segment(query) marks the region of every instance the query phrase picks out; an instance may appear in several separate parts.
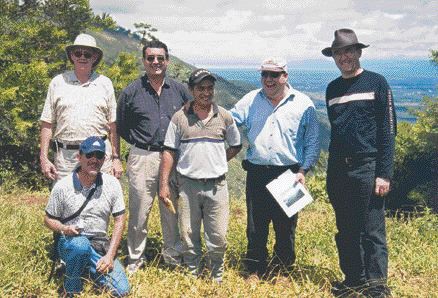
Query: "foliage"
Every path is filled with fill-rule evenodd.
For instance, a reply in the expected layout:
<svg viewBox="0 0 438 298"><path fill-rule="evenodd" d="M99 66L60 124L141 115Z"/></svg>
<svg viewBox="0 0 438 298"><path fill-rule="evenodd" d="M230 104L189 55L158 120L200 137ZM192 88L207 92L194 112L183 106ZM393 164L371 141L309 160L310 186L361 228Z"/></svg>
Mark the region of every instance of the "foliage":
<svg viewBox="0 0 438 298"><path fill-rule="evenodd" d="M193 279L181 269L170 269L163 265L160 255L162 240L158 207L155 202L149 221L147 249L148 261L147 266L129 279L132 291L131 297L332 297L330 293L330 282L341 277L334 238L336 230L333 211L328 203L322 200L318 200L307 207L300 214L296 238L297 259L295 270L285 273L285 280L281 281L275 274L257 283L252 283L245 279L242 263L246 248L246 206L243 200L231 199L231 215L227 237L228 245L225 261L225 272L223 284L219 286L209 282L208 278ZM55 297L57 289L61 284L58 279L47 283L50 266L49 253L52 248L52 233L43 225L42 216L48 193L18 193L6 195L0 193L0 208L4 211L0 221L0 290L0 297ZM432 297L438 286L436 256L438 252L438 216L427 212L421 216L401 217L388 218L387 225L390 264L389 271L389 284L395 297ZM83 297L108 297L108 293L99 294L92 288L90 283L86 283ZM126 229L119 254L122 261L127 257ZM272 228L268 244L269 252L272 253L274 242Z"/></svg>
<svg viewBox="0 0 438 298"><path fill-rule="evenodd" d="M438 50L432 50L431 53L431 58L434 62L438 64Z"/></svg>
<svg viewBox="0 0 438 298"><path fill-rule="evenodd" d="M417 120L416 124L404 123L398 124L398 134L396 140L396 150L394 180L393 190L389 195L389 199L390 207L399 207L404 204L411 205L414 203L424 206L431 206L436 213L438 209L437 187L438 183L438 98L425 98L423 101L423 110L416 112Z"/></svg>
<svg viewBox="0 0 438 298"><path fill-rule="evenodd" d="M140 22L142 23L134 23L134 27L138 30L134 32L139 35L141 37L140 42L143 45L148 41L158 40L157 39L152 33L157 31L157 29L153 28L152 25L146 23Z"/></svg>
<svg viewBox="0 0 438 298"><path fill-rule="evenodd" d="M49 82L55 75L65 70L67 65L64 49L66 45L72 43L78 33L83 32L88 28L103 28L115 25L110 16L106 14L98 17L94 16L89 6L89 0L48 0L44 1L32 0L22 1L0 0L2 11L0 18L0 66L2 70L0 74L0 109L3 113L0 122L0 184L16 185L21 187L37 189L45 184L40 173L38 156L39 148L39 118L44 102ZM122 54L111 68L102 67L114 77L118 90L132 77L132 72L137 70L133 57Z"/></svg>
<svg viewBox="0 0 438 298"><path fill-rule="evenodd" d="M0 17L0 64L2 68L0 75L0 110L4 111L3 116L0 120L0 150L3 154L0 158L0 184L7 176L15 176L18 183L37 188L43 182L39 176L33 174L38 171L38 160L37 155L38 149L39 113L42 108L48 84L53 75L65 69L66 61L63 49L66 43L78 32L84 29L91 14L87 1L60 1L56 0L38 1L25 1L21 4L17 1L2 0L1 4L4 11Z"/></svg>

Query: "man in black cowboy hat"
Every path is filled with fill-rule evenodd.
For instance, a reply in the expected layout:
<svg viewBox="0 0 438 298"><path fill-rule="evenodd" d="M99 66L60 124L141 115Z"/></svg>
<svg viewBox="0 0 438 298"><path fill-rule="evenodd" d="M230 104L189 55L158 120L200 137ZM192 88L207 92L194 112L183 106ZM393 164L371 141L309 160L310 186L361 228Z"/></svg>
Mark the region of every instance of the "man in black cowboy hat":
<svg viewBox="0 0 438 298"><path fill-rule="evenodd" d="M70 174L77 165L76 155L80 143L88 137L93 135L104 137L107 147L106 157L102 168L103 172L109 173L118 178L122 175L122 165L119 159L119 141L116 130L116 103L113 85L110 79L95 72L97 66L102 59L103 53L101 49L97 47L95 38L87 34L79 34L73 44L66 46L65 50L67 57L73 65L73 69L58 75L50 82L41 118L40 160L42 173L49 179L56 181ZM48 157L49 147L53 148L55 155L53 164Z"/></svg>
<svg viewBox="0 0 438 298"><path fill-rule="evenodd" d="M355 291L361 292L368 297L386 297L391 294L387 286L387 276L388 256L385 227L384 196L390 191L390 180L393 174L393 163L396 126L396 119L391 89L382 75L362 69L359 60L363 49L369 46L359 42L353 30L347 29L335 30L335 38L331 46L321 50L325 56L332 57L341 72L341 76L329 83L326 92L326 100L329 119L332 127L327 176L327 191L335 212L338 232L335 238L338 250L341 269L345 275L345 281L334 284L333 293L337 295Z"/></svg>

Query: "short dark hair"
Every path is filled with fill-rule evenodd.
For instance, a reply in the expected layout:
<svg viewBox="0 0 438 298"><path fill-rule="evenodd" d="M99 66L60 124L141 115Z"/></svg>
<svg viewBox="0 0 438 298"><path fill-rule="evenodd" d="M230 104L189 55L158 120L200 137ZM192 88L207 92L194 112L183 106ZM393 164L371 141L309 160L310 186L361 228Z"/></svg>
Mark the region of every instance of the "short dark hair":
<svg viewBox="0 0 438 298"><path fill-rule="evenodd" d="M165 50L165 57L167 61L169 59L169 55L167 45L164 43L158 40L153 40L151 41L147 41L144 46L142 50L142 55L144 60L146 57L146 52L145 52L147 48L161 48Z"/></svg>

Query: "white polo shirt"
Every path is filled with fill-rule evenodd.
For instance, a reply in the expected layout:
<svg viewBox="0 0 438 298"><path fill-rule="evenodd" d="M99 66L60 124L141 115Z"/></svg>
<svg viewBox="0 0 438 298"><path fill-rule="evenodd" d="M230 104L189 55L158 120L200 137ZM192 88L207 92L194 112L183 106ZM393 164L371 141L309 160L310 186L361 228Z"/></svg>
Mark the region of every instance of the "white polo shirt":
<svg viewBox="0 0 438 298"><path fill-rule="evenodd" d="M101 136L107 135L109 130L108 124L116 121L116 103L113 86L110 79L94 72L87 83L81 84L73 71L67 71L52 79L49 86L47 96L42 114L40 120L46 122L51 123L54 128L54 138L62 142L68 143L77 144L92 135Z"/></svg>
<svg viewBox="0 0 438 298"><path fill-rule="evenodd" d="M93 237L106 237L111 214L114 217L125 213L125 206L120 182L114 177L108 174L102 173L102 184L98 186L90 201L79 216L66 223L68 225L79 225L83 227L82 235ZM45 210L47 215L51 218L60 220L68 217L76 212L82 205L85 201L88 194L96 185L96 183L89 188L86 188L81 185L76 171L58 181L53 188L47 205Z"/></svg>

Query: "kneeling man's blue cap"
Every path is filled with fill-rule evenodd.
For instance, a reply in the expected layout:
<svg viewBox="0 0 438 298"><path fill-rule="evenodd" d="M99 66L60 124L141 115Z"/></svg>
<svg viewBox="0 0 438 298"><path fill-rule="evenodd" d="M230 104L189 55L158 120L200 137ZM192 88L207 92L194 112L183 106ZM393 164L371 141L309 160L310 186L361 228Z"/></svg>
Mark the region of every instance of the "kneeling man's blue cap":
<svg viewBox="0 0 438 298"><path fill-rule="evenodd" d="M91 152L100 151L104 153L105 153L105 144L104 140L100 137L96 136L91 136L86 139L81 143L80 148L79 148L82 153L86 154Z"/></svg>

